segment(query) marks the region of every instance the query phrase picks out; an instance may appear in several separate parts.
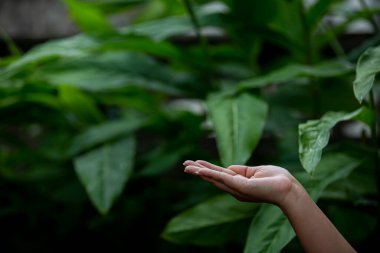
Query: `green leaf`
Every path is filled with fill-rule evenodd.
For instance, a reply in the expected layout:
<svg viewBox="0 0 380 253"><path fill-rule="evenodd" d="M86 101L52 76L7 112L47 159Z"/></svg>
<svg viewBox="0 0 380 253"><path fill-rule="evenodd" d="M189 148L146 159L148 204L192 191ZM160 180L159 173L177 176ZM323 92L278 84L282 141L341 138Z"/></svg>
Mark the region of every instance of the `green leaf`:
<svg viewBox="0 0 380 253"><path fill-rule="evenodd" d="M316 3L311 6L307 13L306 22L307 22L307 26L312 29L316 27L318 27L317 26L319 22L328 11L332 4L333 4L338 1L334 0L318 0Z"/></svg>
<svg viewBox="0 0 380 253"><path fill-rule="evenodd" d="M301 163L305 169L308 173L312 173L319 162L321 158L323 149L328 143L330 134L330 130L339 122L342 121L349 120L360 114L363 108L361 108L351 113L341 112L329 112L324 115L321 119L317 120L310 120L305 123L299 125L299 155Z"/></svg>
<svg viewBox="0 0 380 253"><path fill-rule="evenodd" d="M380 47L376 47L374 48L370 48L365 51L360 57L356 69L356 77L353 86L355 96L360 104L370 91L373 85L375 78L376 74L380 71Z"/></svg>
<svg viewBox="0 0 380 253"><path fill-rule="evenodd" d="M263 205L252 221L246 242L244 253L273 253L280 252L284 246L290 242L295 236L295 234L287 218L279 208L273 205ZM297 175L296 176L308 191L314 201L317 201L324 189L329 185L348 176L350 172L361 163L355 159L344 154L336 153L338 154L330 154L325 156L317 167L315 175L311 176L304 172Z"/></svg>
<svg viewBox="0 0 380 253"><path fill-rule="evenodd" d="M74 161L75 170L80 180L84 186L91 201L101 214L105 214L108 212L112 205L122 192L125 184L131 174L133 166L133 159L135 152L135 142L134 138L130 137L122 140L111 145L105 145L76 158Z"/></svg>
<svg viewBox="0 0 380 253"><path fill-rule="evenodd" d="M87 36L83 35L78 35L70 38L58 40L53 40L33 48L21 58L13 63L6 69L6 73L11 72L16 72L22 69L31 67L41 63L49 61L63 57L69 58L73 58L77 57L80 58L85 56L98 47L98 43L93 39Z"/></svg>
<svg viewBox="0 0 380 253"><path fill-rule="evenodd" d="M63 84L68 84L83 89L94 92L115 90L127 87L141 87L150 90L159 91L177 96L181 91L175 87L180 79L181 75L176 73L171 69L163 65L151 57L140 53L124 52L107 52L101 54L84 57L80 59L66 59L50 66L45 66L40 72L35 74L35 78L41 79L46 81L53 85L59 86Z"/></svg>
<svg viewBox="0 0 380 253"><path fill-rule="evenodd" d="M297 178L303 185L315 202L319 199L326 187L333 183L345 178L357 167L363 162L360 161L343 153L330 153L325 156L317 166L313 175L305 174L299 174Z"/></svg>
<svg viewBox="0 0 380 253"><path fill-rule="evenodd" d="M91 127L81 134L76 137L73 141L69 149L68 148L68 153L70 156L75 155L85 150L106 142L112 141L121 136L127 134L129 134L139 128L145 123L144 119L138 117L130 118L106 122L96 126Z"/></svg>
<svg viewBox="0 0 380 253"><path fill-rule="evenodd" d="M281 210L281 209L276 206L272 205L263 205L252 221L250 227L248 236L246 242L244 253L275 253L280 252L282 248L294 238L295 234L288 220Z"/></svg>
<svg viewBox="0 0 380 253"><path fill-rule="evenodd" d="M221 160L224 166L228 166L232 164L243 164L249 159L261 136L265 123L268 111L268 105L263 101L247 93L243 93L237 97L226 97L218 95L213 95L208 98L207 105L209 112L216 134L217 144Z"/></svg>
<svg viewBox="0 0 380 253"><path fill-rule="evenodd" d="M35 92L37 93L30 93L25 95L25 100L29 102L32 102L40 104L56 109L60 109L60 106L59 101L58 101L56 96L49 94L45 94L41 92L39 93Z"/></svg>
<svg viewBox="0 0 380 253"><path fill-rule="evenodd" d="M150 38L155 41L160 41L168 38L175 35L182 35L188 32L193 32L193 27L191 23L189 18L184 16L179 16L177 17L170 17L146 22L138 24L131 25L121 30L121 34L130 34L146 36Z"/></svg>
<svg viewBox="0 0 380 253"><path fill-rule="evenodd" d="M85 94L85 93L74 87L66 85L63 85L58 88L59 94L59 98L64 107L74 114L78 119L90 122L98 122L102 120L103 116L97 107L95 101L89 96Z"/></svg>
<svg viewBox="0 0 380 253"><path fill-rule="evenodd" d="M97 8L84 3L73 0L64 0L68 8L69 12L75 23L79 26L81 30L89 34L111 33L113 30L111 26L108 22L106 18L101 11Z"/></svg>
<svg viewBox="0 0 380 253"><path fill-rule="evenodd" d="M325 62L314 66L310 66L298 64L287 65L284 67L273 71L263 76L243 81L240 83L238 88L241 89L259 88L275 83L283 83L291 81L303 77L315 77L324 78L333 77L346 74L354 70L350 63L346 62L338 61L331 61L329 62Z"/></svg>
<svg viewBox="0 0 380 253"><path fill-rule="evenodd" d="M252 217L259 206L259 204L239 202L229 195L221 195L201 203L190 209L183 212L170 220L163 232L162 237L170 241L180 243L189 243L201 245L212 245L224 243L231 237L231 233L236 233L231 225L242 220Z"/></svg>
<svg viewBox="0 0 380 253"><path fill-rule="evenodd" d="M154 41L148 38L144 37L137 37L130 35L126 37L119 40L113 39L105 41L100 45L100 50L125 50L141 52L148 53L146 54L173 59L179 59L182 53L179 49L170 43L165 41Z"/></svg>
<svg viewBox="0 0 380 253"><path fill-rule="evenodd" d="M281 40L272 40L273 42L282 46L286 46L293 51L303 51L303 32L301 15L299 13L299 1L283 1L279 0L281 1L277 1L277 15L274 16L274 20L268 24L268 28L274 33L274 37L281 38ZM271 40L271 36L265 36L270 40Z"/></svg>

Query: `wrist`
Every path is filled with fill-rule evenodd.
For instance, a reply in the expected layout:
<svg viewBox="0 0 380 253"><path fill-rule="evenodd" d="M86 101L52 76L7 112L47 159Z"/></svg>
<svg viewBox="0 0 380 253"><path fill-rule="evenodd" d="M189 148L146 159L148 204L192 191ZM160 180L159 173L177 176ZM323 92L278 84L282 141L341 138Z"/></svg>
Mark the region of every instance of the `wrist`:
<svg viewBox="0 0 380 253"><path fill-rule="evenodd" d="M283 211L286 215L287 214L293 209L298 206L303 205L310 197L302 185L295 179L294 179L290 188L290 189L286 195L278 205Z"/></svg>

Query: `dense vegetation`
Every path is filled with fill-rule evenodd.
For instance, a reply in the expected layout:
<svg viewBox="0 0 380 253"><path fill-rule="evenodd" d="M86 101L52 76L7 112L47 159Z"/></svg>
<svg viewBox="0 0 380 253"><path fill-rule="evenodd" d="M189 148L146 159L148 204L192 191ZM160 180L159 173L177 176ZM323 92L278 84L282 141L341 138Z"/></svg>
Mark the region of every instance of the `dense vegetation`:
<svg viewBox="0 0 380 253"><path fill-rule="evenodd" d="M184 174L182 162L187 159L204 159L226 166L233 164L274 164L287 168L303 183L315 200L354 247L365 252L378 238L380 170L378 147L376 74L380 71L380 33L376 18L380 9L367 6L365 1L358 0L358 9L347 8L345 1L319 0L310 5L298 0L251 1L247 0L196 1L142 0L64 0L71 16L82 32L74 37L50 41L21 54L12 40L7 40L10 56L0 60L0 203L1 249L12 252L65 252L73 248L117 252L137 248L145 252L280 252L301 251L290 225L278 208L263 204L241 203L204 182ZM374 32L361 36L356 45L348 45L347 29L360 20L368 24ZM109 22L109 16L129 12L134 18L126 27L116 27ZM340 17L341 23L331 23L332 17Z"/></svg>

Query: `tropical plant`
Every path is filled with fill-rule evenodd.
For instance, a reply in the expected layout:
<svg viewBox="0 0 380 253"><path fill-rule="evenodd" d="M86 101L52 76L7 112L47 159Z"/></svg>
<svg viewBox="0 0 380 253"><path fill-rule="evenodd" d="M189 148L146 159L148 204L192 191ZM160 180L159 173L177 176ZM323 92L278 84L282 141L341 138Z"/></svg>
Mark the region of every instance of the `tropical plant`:
<svg viewBox="0 0 380 253"><path fill-rule="evenodd" d="M9 231L5 247L17 251L49 249L58 243L63 244L62 252L70 247L66 242L82 236L80 248L113 250L128 247L123 240L152 252L204 251L225 252L233 251L264 252L293 251L300 248L290 224L278 208L269 205L242 203L204 183L183 174L181 162L187 159L205 159L222 165L271 163L288 168L302 183L338 228L358 250L368 249L378 235L380 171L377 130L376 75L380 70L380 38L375 17L380 11L359 0L360 8L350 9L345 1L319 0L310 5L300 0L251 1L247 0L198 1L134 0L64 0L71 16L83 33L71 37L47 42L37 46L21 56L14 54L0 63L0 184L3 189L0 198L4 204L0 212L0 220ZM347 47L347 28L359 21L372 25L373 33L354 47ZM130 24L120 27L111 24L109 16L128 13L134 17ZM340 16L345 21L331 25L331 18ZM36 228L50 240L30 233ZM16 222L21 218L28 226ZM16 47L7 39L10 49ZM55 233L49 234L51 227L52 223Z"/></svg>

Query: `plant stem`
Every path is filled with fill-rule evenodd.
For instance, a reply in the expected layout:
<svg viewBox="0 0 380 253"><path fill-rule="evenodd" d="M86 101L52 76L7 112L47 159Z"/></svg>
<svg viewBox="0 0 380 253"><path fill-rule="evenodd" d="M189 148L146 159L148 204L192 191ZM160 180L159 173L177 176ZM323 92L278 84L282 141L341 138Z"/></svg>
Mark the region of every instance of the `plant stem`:
<svg viewBox="0 0 380 253"><path fill-rule="evenodd" d="M208 43L206 38L202 35L201 30L201 26L197 18L190 0L183 0L185 6L192 23L194 27L197 38L200 43L201 48L205 57L206 63L207 61L207 66L212 66L209 53L208 50ZM208 70L205 74L206 80L210 83L211 87L216 88L216 84L211 76L209 71Z"/></svg>
<svg viewBox="0 0 380 253"><path fill-rule="evenodd" d="M192 23L195 29L196 35L198 39L200 42L202 49L207 56L208 54L207 48L207 44L208 44L206 39L201 33L201 27L193 9L192 5L190 1L191 0L184 0L184 3L187 11L190 17Z"/></svg>
<svg viewBox="0 0 380 253"><path fill-rule="evenodd" d="M343 48L338 39L332 30L330 24L324 25L326 24L321 23L320 27L325 33L326 37L328 37L328 41L332 49L338 57L345 60L346 58L347 60L347 56Z"/></svg>
<svg viewBox="0 0 380 253"><path fill-rule="evenodd" d="M15 56L19 56L23 53L21 51L13 41L8 35L3 27L0 26L0 39L2 39L4 41L8 48L10 53Z"/></svg>
<svg viewBox="0 0 380 253"><path fill-rule="evenodd" d="M299 12L301 19L303 31L304 48L305 56L305 62L306 64L311 66L314 64L315 56L314 50L314 46L312 42L312 33L307 23L306 12L305 7L303 3L303 1L299 1ZM311 96L313 100L313 118L316 118L320 116L320 87L317 78L310 78L311 90Z"/></svg>

